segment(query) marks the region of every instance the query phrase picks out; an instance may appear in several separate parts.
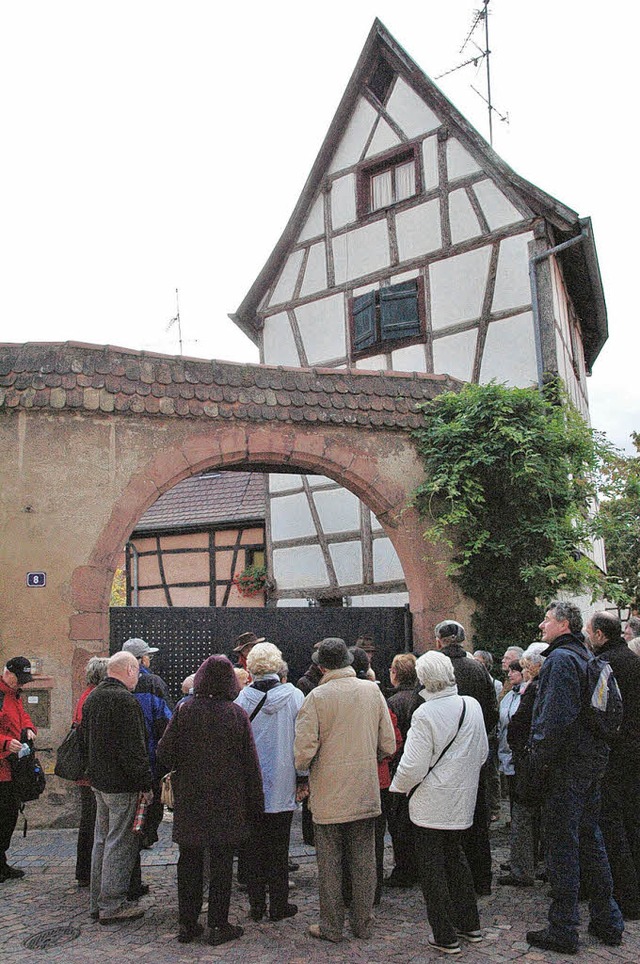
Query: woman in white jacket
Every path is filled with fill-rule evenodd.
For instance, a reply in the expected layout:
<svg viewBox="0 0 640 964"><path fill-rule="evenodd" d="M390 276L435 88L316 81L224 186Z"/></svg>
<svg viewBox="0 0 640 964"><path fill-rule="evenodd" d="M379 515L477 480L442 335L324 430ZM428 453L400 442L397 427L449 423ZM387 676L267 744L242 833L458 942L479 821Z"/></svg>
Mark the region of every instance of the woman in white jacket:
<svg viewBox="0 0 640 964"><path fill-rule="evenodd" d="M403 754L390 787L391 792L410 794L409 813L415 828L415 840L420 881L433 934L428 943L435 948L453 954L461 952L459 938L475 943L482 939L473 881L460 841L460 833L472 825L481 767L488 755L488 744L481 708L473 697L459 697L451 660L442 653L433 651L422 655L416 662L417 677L424 688L420 694L425 702L414 712Z"/></svg>

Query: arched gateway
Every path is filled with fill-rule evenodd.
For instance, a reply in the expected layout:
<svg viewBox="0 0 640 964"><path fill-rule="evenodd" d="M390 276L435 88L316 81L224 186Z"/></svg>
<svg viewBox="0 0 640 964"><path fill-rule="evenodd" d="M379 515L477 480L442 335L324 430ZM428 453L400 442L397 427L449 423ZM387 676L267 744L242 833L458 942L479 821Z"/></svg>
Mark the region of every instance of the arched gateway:
<svg viewBox="0 0 640 964"><path fill-rule="evenodd" d="M294 369L202 361L68 343L0 347L1 483L3 512L1 645L3 658L18 652L42 661L43 674L51 679L51 719L56 736L69 719L73 678L78 678L89 655L107 649L109 592L117 559L137 520L159 495L190 475L215 467L307 472L328 476L352 491L375 513L391 539L403 568L413 614L416 649L427 647L436 621L465 608L422 535L422 525L407 499L423 475L409 431L420 423L415 405L459 384L447 377L323 369ZM26 585L28 572L46 572L46 584Z"/></svg>

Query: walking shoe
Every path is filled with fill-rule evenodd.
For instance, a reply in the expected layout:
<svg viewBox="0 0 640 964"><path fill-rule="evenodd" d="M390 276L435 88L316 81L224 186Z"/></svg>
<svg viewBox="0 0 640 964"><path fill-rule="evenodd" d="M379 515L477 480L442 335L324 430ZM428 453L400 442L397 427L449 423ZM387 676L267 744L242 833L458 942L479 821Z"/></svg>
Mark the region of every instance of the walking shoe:
<svg viewBox="0 0 640 964"><path fill-rule="evenodd" d="M534 880L531 878L521 878L515 877L512 873L498 878L498 883L501 885L506 885L518 887L530 887L534 886Z"/></svg>
<svg viewBox="0 0 640 964"><path fill-rule="evenodd" d="M538 931L528 931L526 934L526 940L529 945L543 949L571 955L578 953L578 947L577 943L571 943L560 940L552 936L546 928Z"/></svg>
<svg viewBox="0 0 640 964"><path fill-rule="evenodd" d="M266 905L255 905L250 907L249 912L249 918L254 921L257 922L261 921L264 916L266 912Z"/></svg>
<svg viewBox="0 0 640 964"><path fill-rule="evenodd" d="M227 923L222 925L211 928L208 940L209 944L217 946L239 938L243 935L244 929L240 926Z"/></svg>
<svg viewBox="0 0 640 964"><path fill-rule="evenodd" d="M483 940L483 936L480 930L467 931L469 932L457 931L458 937L470 943L478 943Z"/></svg>
<svg viewBox="0 0 640 964"><path fill-rule="evenodd" d="M181 925L179 931L177 938L178 942L183 943L190 943L202 934L204 930L203 926L201 924L197 923L192 925Z"/></svg>
<svg viewBox="0 0 640 964"><path fill-rule="evenodd" d="M433 936L428 938L428 942L429 946L444 953L451 954L457 954L461 953L461 948L460 943L456 941L450 944L440 944L436 942Z"/></svg>
<svg viewBox="0 0 640 964"><path fill-rule="evenodd" d="M0 870L0 882L12 879L22 879L25 875L25 871L14 866L4 865Z"/></svg>
<svg viewBox="0 0 640 964"><path fill-rule="evenodd" d="M294 872L300 869L300 864L291 860L289 860L288 865L288 871L290 872Z"/></svg>
<svg viewBox="0 0 640 964"><path fill-rule="evenodd" d="M275 922L295 916L298 912L298 905L289 902L282 910L274 912L270 911L270 920Z"/></svg>
<svg viewBox="0 0 640 964"><path fill-rule="evenodd" d="M511 870L511 866L510 862L506 862L504 863L500 863L500 869L504 871L509 871Z"/></svg>
<svg viewBox="0 0 640 964"><path fill-rule="evenodd" d="M114 923L129 921L138 919L144 916L145 910L137 907L129 906L131 907L124 907L115 913L110 915L100 916L98 921L102 925L106 925Z"/></svg>
<svg viewBox="0 0 640 964"><path fill-rule="evenodd" d="M598 924L591 920L588 925L588 932L600 940L605 944L609 946L619 946L622 942L622 933L618 930L610 926L606 927Z"/></svg>
<svg viewBox="0 0 640 964"><path fill-rule="evenodd" d="M330 937L322 932L319 924L311 924L308 929L308 933L313 937L317 939L325 940L336 943L340 942L342 939L342 937L334 938Z"/></svg>

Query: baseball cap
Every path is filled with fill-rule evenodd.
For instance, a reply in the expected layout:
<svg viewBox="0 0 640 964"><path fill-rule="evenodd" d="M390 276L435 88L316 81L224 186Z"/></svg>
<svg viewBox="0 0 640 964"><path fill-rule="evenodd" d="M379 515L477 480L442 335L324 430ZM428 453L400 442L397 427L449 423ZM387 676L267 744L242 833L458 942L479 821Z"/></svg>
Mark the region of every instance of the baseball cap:
<svg viewBox="0 0 640 964"><path fill-rule="evenodd" d="M6 664L6 669L15 675L19 685L32 682L33 678L31 671L31 663L29 659L20 656L10 659Z"/></svg>
<svg viewBox="0 0 640 964"><path fill-rule="evenodd" d="M142 656L155 653L159 651L157 647L150 647L142 638L131 638L124 643L122 647L122 651L131 653L133 655L137 658L141 658Z"/></svg>

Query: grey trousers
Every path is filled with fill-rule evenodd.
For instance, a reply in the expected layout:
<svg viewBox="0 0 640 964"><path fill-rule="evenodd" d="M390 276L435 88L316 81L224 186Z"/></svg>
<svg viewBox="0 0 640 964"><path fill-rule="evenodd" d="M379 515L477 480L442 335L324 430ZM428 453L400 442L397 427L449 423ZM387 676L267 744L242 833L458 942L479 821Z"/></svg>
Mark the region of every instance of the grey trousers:
<svg viewBox="0 0 640 964"><path fill-rule="evenodd" d="M375 838L375 817L341 824L314 824L315 841L319 878L320 928L322 935L333 941L341 940L345 915L345 907L342 896L342 859L344 854L351 873L352 897L349 909L350 926L355 936L365 938L370 936L372 912L376 883Z"/></svg>
<svg viewBox="0 0 640 964"><path fill-rule="evenodd" d="M531 810L513 798L511 804L511 830L510 834L511 864L511 874L520 880L532 884L534 880L535 869L534 854L533 819Z"/></svg>
<svg viewBox="0 0 640 964"><path fill-rule="evenodd" d="M105 916L112 916L125 906L131 875L139 850L139 839L132 829L138 801L138 793L107 793L94 789L96 800L96 816L91 867L90 900L90 911Z"/></svg>

